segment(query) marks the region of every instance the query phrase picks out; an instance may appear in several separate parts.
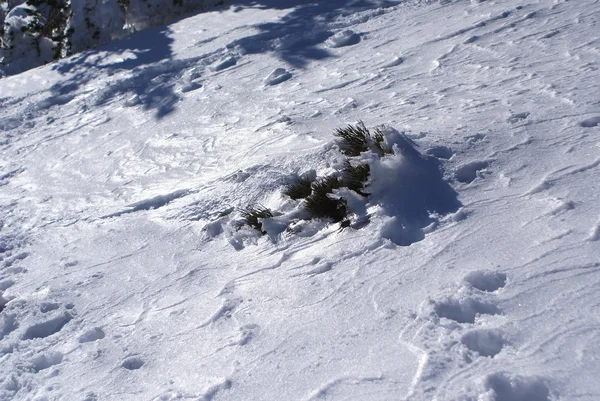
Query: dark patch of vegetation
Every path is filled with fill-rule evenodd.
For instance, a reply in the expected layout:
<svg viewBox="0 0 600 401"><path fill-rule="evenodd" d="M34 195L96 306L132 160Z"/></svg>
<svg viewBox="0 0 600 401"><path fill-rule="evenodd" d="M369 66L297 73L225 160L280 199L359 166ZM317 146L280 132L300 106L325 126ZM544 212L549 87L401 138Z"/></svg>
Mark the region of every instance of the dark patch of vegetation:
<svg viewBox="0 0 600 401"><path fill-rule="evenodd" d="M380 157L385 155L387 154L391 154L393 153L392 149L389 148L385 146L384 141L384 135L382 131L378 128L375 128L373 138L373 145L374 151L376 151Z"/></svg>
<svg viewBox="0 0 600 401"><path fill-rule="evenodd" d="M384 134L379 128L375 128L373 135L366 127L362 121L361 121L354 126L350 125L344 128L337 128L333 135L339 138L338 144L342 153L348 156L353 157L359 156L363 152L371 150L378 154L379 157L393 153L391 149L387 148L384 143Z"/></svg>
<svg viewBox="0 0 600 401"><path fill-rule="evenodd" d="M302 176L292 183L286 185L283 192L286 195L295 200L304 199L310 195L312 191L312 185L313 181L306 176Z"/></svg>
<svg viewBox="0 0 600 401"><path fill-rule="evenodd" d="M338 143L341 153L347 156L340 171L326 177L316 178L307 174L298 177L292 182L285 185L282 192L293 200L304 200L302 204L308 219L320 218L327 219L340 224L340 229L354 226L349 216L348 201L342 197L334 194L335 189L346 188L366 198L371 195L365 189L371 170L370 165L357 158L361 153L370 151L380 158L394 152L385 146L385 135L379 128L375 128L372 134L361 121L358 124L336 129L334 135L339 138ZM239 225L248 225L265 234L258 220L274 216L272 211L261 206L242 210L243 221ZM368 223L368 219L361 222L356 227L361 227Z"/></svg>
<svg viewBox="0 0 600 401"><path fill-rule="evenodd" d="M269 209L261 205L258 205L250 208L240 210L241 215L243 219L241 225L247 225L257 230L263 234L266 234L266 232L262 230L262 224L258 219L266 218L270 218L274 217L273 212Z"/></svg>
<svg viewBox="0 0 600 401"><path fill-rule="evenodd" d="M312 185L312 193L305 200L305 208L314 218L330 218L336 223L344 220L347 214L347 202L342 198L336 198L331 196L334 190L342 187L340 180L335 176L332 175L315 181Z"/></svg>
<svg viewBox="0 0 600 401"><path fill-rule="evenodd" d="M354 191L360 195L366 197L370 195L364 191L364 186L368 179L370 171L370 166L367 164L361 164L354 166L350 161L346 158L342 172L342 180L343 186Z"/></svg>
<svg viewBox="0 0 600 401"><path fill-rule="evenodd" d="M349 125L344 128L335 129L334 136L340 138L339 144L341 153L351 157L359 156L362 152L366 152L368 149L368 140L371 136L369 131L361 121L355 126Z"/></svg>

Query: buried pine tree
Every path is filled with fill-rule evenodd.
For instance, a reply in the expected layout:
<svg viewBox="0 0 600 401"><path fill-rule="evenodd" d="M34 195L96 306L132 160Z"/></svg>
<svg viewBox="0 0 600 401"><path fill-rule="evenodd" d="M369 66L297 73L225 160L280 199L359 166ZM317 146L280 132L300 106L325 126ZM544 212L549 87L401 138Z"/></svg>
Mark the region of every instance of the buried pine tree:
<svg viewBox="0 0 600 401"><path fill-rule="evenodd" d="M335 129L334 136L340 138L339 142L340 150L343 154L353 157L358 156L363 152L368 151L368 138L370 138L370 133L363 123L359 122L356 126L349 125L344 128Z"/></svg>
<svg viewBox="0 0 600 401"><path fill-rule="evenodd" d="M303 199L307 197L311 194L312 190L312 185L313 181L306 176L302 176L292 183L286 185L282 193L294 200Z"/></svg>
<svg viewBox="0 0 600 401"><path fill-rule="evenodd" d="M376 153L380 157L393 152L384 145L384 134L379 128L375 128L373 135L361 120L355 126L349 125L344 128L339 128L335 130L334 135L339 138L338 143L341 152L346 156L355 157L366 151L371 150Z"/></svg>
<svg viewBox="0 0 600 401"><path fill-rule="evenodd" d="M338 139L339 150L346 157L340 170L330 175L316 179L308 173L298 177L292 182L285 185L281 193L294 200L304 200L299 204L304 212L294 215L290 215L288 220L283 219L277 224L289 224L297 219L328 219L335 223L340 223L342 228L350 226L354 215L348 216L354 212L348 204L352 196L352 205L356 206L358 202L366 203L370 194L366 190L371 172L371 165L365 161L377 159L394 152L386 146L385 134L377 127L372 134L360 121L356 126L349 125L345 128L338 128L334 134ZM261 206L241 210L242 220L238 226L247 225L266 235L260 219L273 217L278 214ZM362 200L352 195L348 190L352 191L361 196ZM334 193L338 189L342 190Z"/></svg>
<svg viewBox="0 0 600 401"><path fill-rule="evenodd" d="M344 166L342 172L342 180L343 186L349 189L354 191L360 195L364 197L370 196L368 193L364 192L364 188L369 176L370 170L370 166L367 164L360 164L355 166L351 163L349 159L345 159Z"/></svg>
<svg viewBox="0 0 600 401"><path fill-rule="evenodd" d="M305 200L304 208L315 218L331 218L333 222L340 222L347 216L347 206L346 202L343 198L335 197L333 191L342 187L340 180L336 177L332 175L315 181L312 185L312 193Z"/></svg>
<svg viewBox="0 0 600 401"><path fill-rule="evenodd" d="M266 218L271 218L275 216L271 210L260 205L248 208L240 210L241 215L243 219L240 225L247 225L257 230L263 234L267 234L262 228L262 224L259 219Z"/></svg>

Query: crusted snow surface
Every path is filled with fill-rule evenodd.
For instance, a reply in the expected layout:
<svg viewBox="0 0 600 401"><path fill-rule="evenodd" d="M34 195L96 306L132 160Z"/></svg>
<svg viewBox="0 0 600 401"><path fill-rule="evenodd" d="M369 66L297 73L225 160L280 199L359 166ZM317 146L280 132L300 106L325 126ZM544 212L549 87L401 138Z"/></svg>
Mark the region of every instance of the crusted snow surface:
<svg viewBox="0 0 600 401"><path fill-rule="evenodd" d="M230 1L221 8L139 33L104 48L0 80L0 400L328 400L595 401L600 399L600 247L599 187L600 147L599 2L554 0L355 2L264 1ZM336 128L361 121L394 137L391 156L360 155L372 168L366 196L341 190L355 216L348 227L302 218L302 204L283 195L283 185L304 174L322 177L337 171L344 161L332 134ZM257 204L282 214L262 221L269 235L240 224L240 210Z"/></svg>

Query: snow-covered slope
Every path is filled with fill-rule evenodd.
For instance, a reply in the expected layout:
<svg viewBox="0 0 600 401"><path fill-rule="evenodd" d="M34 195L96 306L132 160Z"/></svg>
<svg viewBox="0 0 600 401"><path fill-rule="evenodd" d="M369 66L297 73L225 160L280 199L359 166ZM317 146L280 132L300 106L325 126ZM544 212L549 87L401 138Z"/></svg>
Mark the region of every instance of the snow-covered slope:
<svg viewBox="0 0 600 401"><path fill-rule="evenodd" d="M378 3L333 1L321 5L290 1L263 1L263 7L241 2L130 37L102 49L0 80L0 291L0 400L451 400L496 401L599 400L600 230L598 171L600 164L599 1L530 0ZM270 236L236 226L240 209L259 204L290 215L302 205L282 195L282 186L294 176L313 170L319 177L336 170L343 161L333 136L334 129L359 121L415 143L373 163L369 199L362 212L371 221L360 229L319 222L300 223L301 229L278 232L276 219L265 221Z"/></svg>

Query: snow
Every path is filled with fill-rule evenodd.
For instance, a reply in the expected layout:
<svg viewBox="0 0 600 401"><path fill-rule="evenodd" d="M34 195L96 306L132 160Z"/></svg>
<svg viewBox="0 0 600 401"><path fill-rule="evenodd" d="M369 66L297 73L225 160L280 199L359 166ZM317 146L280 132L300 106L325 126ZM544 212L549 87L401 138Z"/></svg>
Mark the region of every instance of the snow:
<svg viewBox="0 0 600 401"><path fill-rule="evenodd" d="M142 32L100 48L0 80L0 400L377 400L520 401L599 400L599 371L600 218L597 172L600 165L598 1L330 1L325 4L264 0L261 5L241 1ZM369 129L380 125L392 154L363 153L352 160L371 166L366 197L342 187L331 196L345 198L352 215L348 226L307 219L301 202L283 195L283 186L300 176L321 177L340 173L345 159L333 130L362 120ZM242 210L259 204L279 213L260 220L267 235L239 225Z"/></svg>

